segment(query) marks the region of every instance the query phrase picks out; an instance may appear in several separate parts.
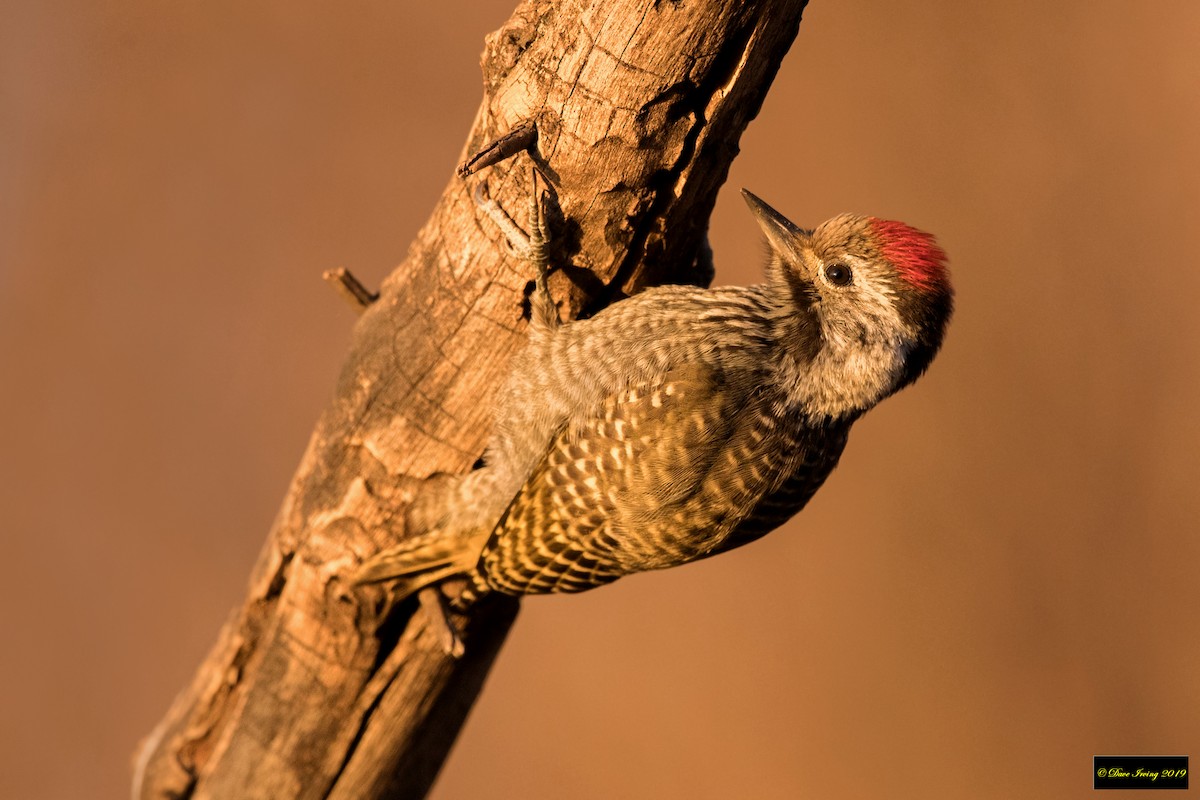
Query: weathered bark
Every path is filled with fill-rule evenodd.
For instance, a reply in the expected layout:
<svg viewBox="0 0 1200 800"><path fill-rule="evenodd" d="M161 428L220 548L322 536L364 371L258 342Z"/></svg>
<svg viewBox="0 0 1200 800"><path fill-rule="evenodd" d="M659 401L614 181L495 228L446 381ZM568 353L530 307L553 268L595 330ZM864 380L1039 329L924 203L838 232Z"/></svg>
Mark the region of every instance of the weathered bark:
<svg viewBox="0 0 1200 800"><path fill-rule="evenodd" d="M481 454L490 426L489 401L522 337L522 295L532 277L528 267L505 253L502 235L471 201L471 188L479 179L523 226L529 190L528 156L519 155L467 179L453 178L406 257L359 320L333 403L323 414L254 571L245 605L234 612L198 673L145 743L137 759L134 794L140 798L341 798L422 797L429 788L516 614L517 600L493 596L476 605L464 623L465 657L448 657L429 618L412 600L396 603L384 587L353 588L345 579L362 561L403 533L404 511L419 480L433 473L468 471ZM654 282L707 280L702 268L707 221L744 127L754 115L796 31L805 0L664 0L596 0L591 5L529 0L487 42L482 62L486 94L463 155L529 119L538 127L533 158L552 180L561 214L550 218L558 269L549 282L565 318L592 310Z"/></svg>

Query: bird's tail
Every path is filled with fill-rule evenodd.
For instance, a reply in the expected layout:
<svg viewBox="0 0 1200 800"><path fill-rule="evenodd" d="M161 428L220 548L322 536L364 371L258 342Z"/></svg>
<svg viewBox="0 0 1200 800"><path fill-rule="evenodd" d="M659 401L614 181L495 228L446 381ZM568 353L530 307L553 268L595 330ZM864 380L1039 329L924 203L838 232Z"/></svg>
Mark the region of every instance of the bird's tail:
<svg viewBox="0 0 1200 800"><path fill-rule="evenodd" d="M405 541L394 547L383 550L365 562L353 578L355 585L396 580L395 592L405 596L415 593L424 587L455 575L469 573L474 566L479 554L470 547L465 547L462 540L441 530L435 530Z"/></svg>

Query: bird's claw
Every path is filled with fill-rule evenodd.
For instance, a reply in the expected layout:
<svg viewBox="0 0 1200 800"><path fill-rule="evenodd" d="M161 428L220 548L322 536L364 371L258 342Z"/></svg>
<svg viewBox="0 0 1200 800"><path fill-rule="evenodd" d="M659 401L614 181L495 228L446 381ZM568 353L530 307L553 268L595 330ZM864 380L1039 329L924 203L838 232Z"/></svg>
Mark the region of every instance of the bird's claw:
<svg viewBox="0 0 1200 800"><path fill-rule="evenodd" d="M445 597L437 585L425 587L418 592L418 598L422 609L426 616L428 624L438 638L444 652L455 659L459 658L465 653L465 646L452 618Z"/></svg>
<svg viewBox="0 0 1200 800"><path fill-rule="evenodd" d="M492 220L505 236L507 250L512 256L533 264L535 268L534 318L538 323L553 327L557 324L557 312L550 297L547 284L547 276L549 268L548 238L543 199L543 193L538 184L538 171L535 167L531 171L532 188L529 213L529 234L522 230L501 206L490 196L485 179L479 182L472 193L474 201L488 218Z"/></svg>

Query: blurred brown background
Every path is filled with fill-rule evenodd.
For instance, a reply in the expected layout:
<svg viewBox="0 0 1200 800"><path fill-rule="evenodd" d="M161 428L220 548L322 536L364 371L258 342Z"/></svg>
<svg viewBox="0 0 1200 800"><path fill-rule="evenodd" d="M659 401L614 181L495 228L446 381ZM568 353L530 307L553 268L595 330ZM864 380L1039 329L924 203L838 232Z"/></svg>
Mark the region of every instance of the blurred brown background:
<svg viewBox="0 0 1200 800"><path fill-rule="evenodd" d="M434 792L435 798L1090 797L1093 753L1200 753L1200 634L1198 630L1200 318L1200 2L959 3L814 0L764 109L745 137L728 187L748 186L804 225L847 209L902 219L936 232L952 257L960 304L945 350L927 378L860 422L841 468L798 520L756 546L686 569L634 578L583 596L530 600ZM191 675L233 606L340 365L353 316L318 276L343 264L374 285L398 262L451 172L481 94L477 55L514 3L98 3L54 1L7 3L0 17L0 467L4 553L0 797L111 798L126 796L129 754ZM758 279L759 233L734 191L724 191L712 224L719 283Z"/></svg>

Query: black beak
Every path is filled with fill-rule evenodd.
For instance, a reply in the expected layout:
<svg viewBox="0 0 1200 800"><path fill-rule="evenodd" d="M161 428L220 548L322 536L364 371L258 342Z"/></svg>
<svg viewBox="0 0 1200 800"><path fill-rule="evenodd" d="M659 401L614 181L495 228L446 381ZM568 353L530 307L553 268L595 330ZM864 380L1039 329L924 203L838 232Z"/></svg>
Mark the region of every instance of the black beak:
<svg viewBox="0 0 1200 800"><path fill-rule="evenodd" d="M797 226L761 199L746 189L742 189L742 194L755 218L767 238L769 245L786 261L794 263L800 260L800 246L807 242L810 234Z"/></svg>
<svg viewBox="0 0 1200 800"><path fill-rule="evenodd" d="M767 268L768 277L776 276L788 285L798 306L802 308L811 308L820 298L809 265L811 259L805 257L804 249L811 242L811 232L800 228L748 190L743 189L742 194L759 224L776 256Z"/></svg>

